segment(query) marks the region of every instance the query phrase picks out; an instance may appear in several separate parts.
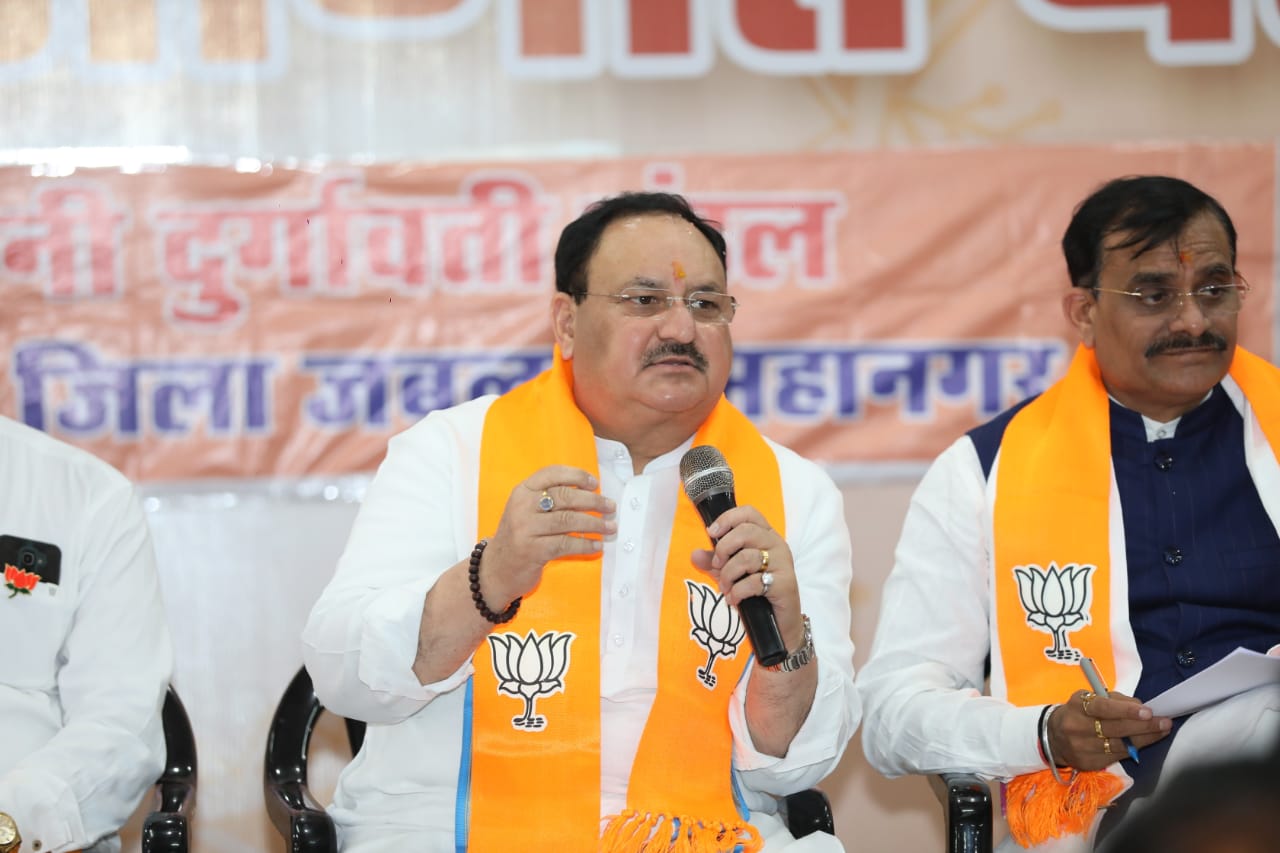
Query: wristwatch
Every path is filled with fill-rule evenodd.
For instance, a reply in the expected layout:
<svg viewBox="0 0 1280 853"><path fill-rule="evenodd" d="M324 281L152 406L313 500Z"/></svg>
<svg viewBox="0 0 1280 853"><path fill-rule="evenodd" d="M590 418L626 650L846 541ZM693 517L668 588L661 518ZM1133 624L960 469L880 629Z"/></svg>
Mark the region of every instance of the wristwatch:
<svg viewBox="0 0 1280 853"><path fill-rule="evenodd" d="M811 630L811 624L808 616L803 614L803 642L800 648L793 652L779 664L766 667L771 671L792 672L806 665L816 657Z"/></svg>
<svg viewBox="0 0 1280 853"><path fill-rule="evenodd" d="M21 843L21 839L15 822L11 816L4 812L0 812L0 853L13 853L18 850Z"/></svg>

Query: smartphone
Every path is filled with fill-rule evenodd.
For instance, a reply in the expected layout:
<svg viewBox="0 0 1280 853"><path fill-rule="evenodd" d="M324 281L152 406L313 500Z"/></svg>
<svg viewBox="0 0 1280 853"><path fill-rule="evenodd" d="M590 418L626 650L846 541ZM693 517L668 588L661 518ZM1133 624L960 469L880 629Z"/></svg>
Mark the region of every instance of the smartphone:
<svg viewBox="0 0 1280 853"><path fill-rule="evenodd" d="M39 579L38 584L58 585L60 578L61 552L58 546L48 543L3 533L0 537L0 567L6 568L12 566L22 571L36 575Z"/></svg>

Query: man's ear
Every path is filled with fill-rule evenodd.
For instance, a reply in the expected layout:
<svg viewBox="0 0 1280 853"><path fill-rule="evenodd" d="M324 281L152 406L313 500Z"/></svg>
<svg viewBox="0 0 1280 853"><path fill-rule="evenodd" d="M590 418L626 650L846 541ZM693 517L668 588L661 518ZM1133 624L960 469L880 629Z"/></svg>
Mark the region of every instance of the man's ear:
<svg viewBox="0 0 1280 853"><path fill-rule="evenodd" d="M573 357L573 349L577 304L570 295L558 290L553 296L551 305L553 333L562 355L567 360Z"/></svg>
<svg viewBox="0 0 1280 853"><path fill-rule="evenodd" d="M1097 307L1096 298L1091 290L1081 287L1071 287L1068 293L1064 295L1062 302L1063 311L1066 318L1076 329L1081 342L1086 348L1093 348L1095 342L1094 313Z"/></svg>

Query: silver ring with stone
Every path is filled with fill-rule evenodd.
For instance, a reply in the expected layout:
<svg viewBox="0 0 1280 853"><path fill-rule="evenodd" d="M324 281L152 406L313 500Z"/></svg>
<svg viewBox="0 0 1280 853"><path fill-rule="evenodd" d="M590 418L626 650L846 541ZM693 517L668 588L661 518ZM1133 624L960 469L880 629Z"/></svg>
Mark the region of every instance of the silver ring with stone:
<svg viewBox="0 0 1280 853"><path fill-rule="evenodd" d="M773 572L766 570L760 573L760 575L763 589L762 594L767 596L773 582Z"/></svg>

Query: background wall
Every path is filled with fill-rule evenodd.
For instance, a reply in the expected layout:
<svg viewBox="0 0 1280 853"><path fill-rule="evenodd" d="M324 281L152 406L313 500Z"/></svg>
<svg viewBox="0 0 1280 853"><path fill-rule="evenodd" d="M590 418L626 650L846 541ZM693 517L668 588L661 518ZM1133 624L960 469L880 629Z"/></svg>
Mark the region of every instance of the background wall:
<svg viewBox="0 0 1280 853"><path fill-rule="evenodd" d="M26 267L17 245L41 225L25 212L36 193L109 174L129 190L151 180L172 197L201 202L285 172L306 176L367 167L393 178L509 163L571 176L603 167L633 183L646 162L764 156L780 171L768 183L866 198L850 212L834 299L851 320L841 334L858 344L868 335L897 343L938 339L879 295L894 290L915 305L968 317L970 340L1070 337L1050 314L1025 315L1018 299L990 297L1020 287L1051 308L1063 271L1052 250L1072 203L1107 175L1156 164L1224 195L1251 250L1245 271L1258 289L1247 343L1265 354L1274 353L1275 143L1280 134L1280 4L1273 0L1130 2L1123 0L822 0L818 2L556 0L3 0L0 17L0 157L15 167L0 171L0 333L5 341L0 412L24 417L14 352L48 336L70 340L110 327L112 352L138 361L182 352L273 351L294 358L325 340L325 325L300 345L223 330L193 342L127 299L52 296L53 268ZM363 450L336 467L275 466L275 456L253 471L200 467L222 452L205 424L178 435L60 432L116 462L144 482L178 654L175 679L195 722L202 765L196 849L280 849L261 812L260 757L273 701L299 663L298 630L337 558L373 457ZM882 416L923 436L884 464L832 465L843 485L856 562L852 601L858 666L866 659L901 517L922 465L942 442L980 419L971 406L923 424L894 404ZM857 742L825 786L834 801L838 831L849 850L940 848L940 811L922 779L884 780L867 767ZM900 266L879 269L876 247L855 244L872 223L904 236L951 221ZM418 305L385 326L387 349L436 346ZM944 193L923 163L987 152L993 165L955 177ZM734 328L740 346L769 346L801 340L780 321ZM881 446L859 437L862 424L812 423L836 442L824 457ZM322 792L343 761L337 737L326 737L315 765ZM135 269L126 285L146 306L163 303L163 282ZM357 424L330 437L378 446L386 435ZM1250 151L1249 169L1218 168L1240 151ZM779 301L800 291L790 280L777 291ZM1000 164L1040 164L1016 174ZM313 447L307 459L335 458Z"/></svg>

